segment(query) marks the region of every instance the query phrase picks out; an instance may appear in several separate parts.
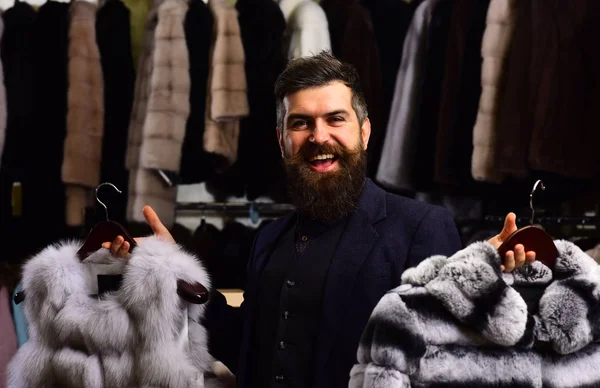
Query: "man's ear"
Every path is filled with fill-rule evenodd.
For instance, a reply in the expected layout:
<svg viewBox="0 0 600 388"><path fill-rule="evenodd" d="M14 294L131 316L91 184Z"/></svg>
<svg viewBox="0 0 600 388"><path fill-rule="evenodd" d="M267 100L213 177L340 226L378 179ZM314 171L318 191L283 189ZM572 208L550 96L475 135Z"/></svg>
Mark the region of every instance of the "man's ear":
<svg viewBox="0 0 600 388"><path fill-rule="evenodd" d="M277 127L276 129L278 141L281 153L282 158L284 158L284 153L283 138L283 134L281 129Z"/></svg>
<svg viewBox="0 0 600 388"><path fill-rule="evenodd" d="M363 143L363 146L364 150L367 150L370 137L371 133L371 126L369 118L366 118L363 123L361 127L361 135Z"/></svg>

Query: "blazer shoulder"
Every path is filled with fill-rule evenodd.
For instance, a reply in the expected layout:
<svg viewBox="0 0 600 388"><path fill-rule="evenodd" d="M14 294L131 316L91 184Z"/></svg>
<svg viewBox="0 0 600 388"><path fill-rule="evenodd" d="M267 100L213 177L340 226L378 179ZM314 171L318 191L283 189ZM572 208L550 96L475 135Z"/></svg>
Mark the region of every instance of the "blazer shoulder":
<svg viewBox="0 0 600 388"><path fill-rule="evenodd" d="M437 218L453 218L452 213L447 209L441 206L431 204L410 198L387 192L386 193L386 200L387 216L397 219L400 218L407 221L419 222L426 216Z"/></svg>

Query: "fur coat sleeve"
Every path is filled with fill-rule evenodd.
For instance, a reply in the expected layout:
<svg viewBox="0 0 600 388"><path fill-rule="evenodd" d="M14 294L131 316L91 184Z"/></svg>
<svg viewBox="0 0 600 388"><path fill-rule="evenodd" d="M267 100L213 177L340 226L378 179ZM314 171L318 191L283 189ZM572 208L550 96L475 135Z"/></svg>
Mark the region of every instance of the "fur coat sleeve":
<svg viewBox="0 0 600 388"><path fill-rule="evenodd" d="M225 165L231 165L237 160L240 120L248 115L249 109L247 94L247 84L244 64L245 58L241 37L237 11L227 0L209 0L209 6L214 18L213 32L214 40L211 48L206 111L205 129L203 141L205 150L222 156L226 161Z"/></svg>
<svg viewBox="0 0 600 388"><path fill-rule="evenodd" d="M481 181L494 182L498 183L502 181L502 175L495 163L495 141L497 134L497 118L498 100L501 94L501 87L505 74L506 60L510 46L515 22L517 9L515 0L491 0L488 10L485 30L481 50L483 59L481 80L482 88L477 117L473 132L472 175L474 179Z"/></svg>
<svg viewBox="0 0 600 388"><path fill-rule="evenodd" d="M64 143L64 153L62 165L62 180L66 186L66 221L69 226L83 225L85 208L92 197L91 192L100 182L102 143L104 128L104 102L103 79L99 50L96 41L96 31L95 27L97 6L87 1L74 1L71 5L71 17L69 29L69 50L68 73L69 80L68 95L67 131Z"/></svg>
<svg viewBox="0 0 600 388"><path fill-rule="evenodd" d="M553 272L539 261L521 268L510 274L500 272L501 259L495 248L487 242L474 243L450 257L434 256L403 273L402 285L386 294L375 308L365 330L358 349L358 362L351 371L350 388L437 386L493 387L504 386L543 387L587 387L600 385L600 369L591 367L600 360L600 321L598 317L600 267L574 244L566 241L555 241L559 255ZM529 309L520 290L535 287L542 291L537 312Z"/></svg>
<svg viewBox="0 0 600 388"><path fill-rule="evenodd" d="M157 173L157 169L179 173L181 153L189 111L189 93L190 89L189 62L184 30L184 21L188 6L184 0L166 0L154 6L149 13L144 48L140 61L136 85L134 106L130 123L127 156L127 167L130 172L127 217L129 221L145 222L141 211L146 204L152 206L159 215L165 226L170 227L174 224L176 195L176 187L168 185Z"/></svg>
<svg viewBox="0 0 600 388"><path fill-rule="evenodd" d="M215 379L214 374L227 374L208 352L206 331L200 323L206 305L189 304L179 297L176 283L181 280L191 283L198 282L210 290L210 279L199 261L180 247L150 236L136 247L127 261L114 258L107 250L102 249L92 254L82 262L76 255L79 245L75 243L61 243L48 247L25 264L23 271L23 288L26 293L24 312L30 326L30 339L18 351L9 364L8 373L8 388L78 387L83 388L134 387L221 387L221 379ZM122 274L121 287L97 297L99 274L110 275Z"/></svg>
<svg viewBox="0 0 600 388"><path fill-rule="evenodd" d="M428 60L427 55L428 32L433 10L437 2L433 1L422 2L416 10L404 41L402 61L397 74L395 90L381 155L376 176L377 180L387 186L399 190L412 190L411 176L416 156L413 152L416 138L415 134L418 109L418 105L421 100L422 81Z"/></svg>

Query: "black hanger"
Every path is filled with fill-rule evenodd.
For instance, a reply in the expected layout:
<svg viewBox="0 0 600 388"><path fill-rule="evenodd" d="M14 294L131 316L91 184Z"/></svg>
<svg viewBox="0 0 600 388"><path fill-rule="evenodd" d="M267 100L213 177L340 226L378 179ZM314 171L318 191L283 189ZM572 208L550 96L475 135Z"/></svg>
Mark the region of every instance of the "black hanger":
<svg viewBox="0 0 600 388"><path fill-rule="evenodd" d="M104 206L106 217L106 221L101 222L93 227L84 243L77 253L79 258L83 261L89 254L98 251L104 242L112 242L118 236L122 236L130 245L130 251L134 249L137 245L135 241L128 232L121 224L109 220L107 207L98 197L98 189L107 184L120 193L123 193L114 184L105 182L97 186L95 192L97 202ZM180 297L190 303L197 304L202 304L207 302L209 298L208 290L200 283L189 283L179 279L177 282L177 292ZM15 303L19 304L25 299L25 290L14 295Z"/></svg>
<svg viewBox="0 0 600 388"><path fill-rule="evenodd" d="M540 227L533 224L534 220L533 196L538 186L545 190L542 180L538 180L534 185L530 197L530 202L531 216L530 225L519 229L511 234L501 245L498 249L501 257L504 257L507 251L514 249L515 245L522 244L527 251L536 251L536 260L541 262L552 270L558 256L558 251L551 236Z"/></svg>

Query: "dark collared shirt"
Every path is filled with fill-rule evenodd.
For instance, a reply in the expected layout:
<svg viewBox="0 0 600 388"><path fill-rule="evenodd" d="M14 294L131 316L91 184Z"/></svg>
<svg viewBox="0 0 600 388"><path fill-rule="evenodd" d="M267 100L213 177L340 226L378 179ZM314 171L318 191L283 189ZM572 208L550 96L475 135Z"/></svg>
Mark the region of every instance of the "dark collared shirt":
<svg viewBox="0 0 600 388"><path fill-rule="evenodd" d="M257 311L252 349L257 353L252 387L308 387L314 382L315 354L323 292L331 262L347 223L347 219L329 224L298 218L296 222L282 237L261 274L258 288L257 303Z"/></svg>

